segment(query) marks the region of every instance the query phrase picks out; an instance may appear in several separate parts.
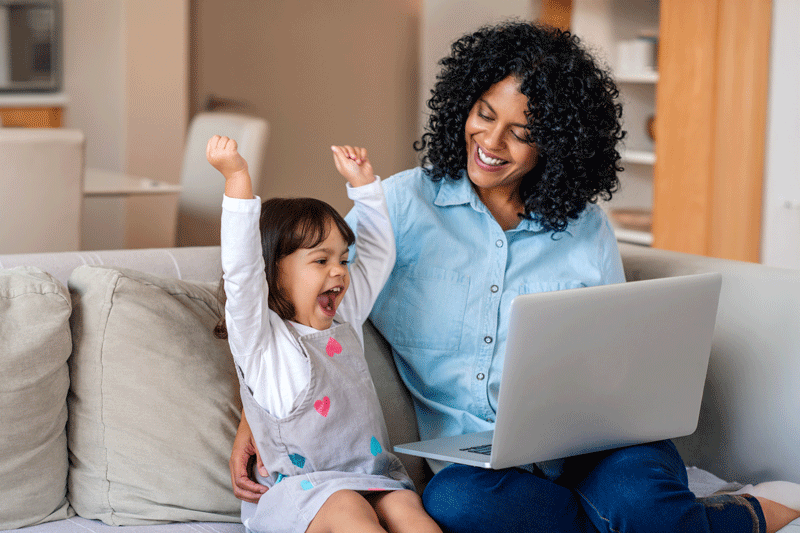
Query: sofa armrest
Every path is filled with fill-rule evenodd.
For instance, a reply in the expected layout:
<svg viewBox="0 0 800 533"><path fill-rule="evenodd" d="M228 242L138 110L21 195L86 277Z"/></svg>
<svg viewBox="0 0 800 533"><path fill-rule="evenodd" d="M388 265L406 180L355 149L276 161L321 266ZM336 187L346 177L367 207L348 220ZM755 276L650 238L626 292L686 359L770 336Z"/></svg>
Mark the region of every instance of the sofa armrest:
<svg viewBox="0 0 800 533"><path fill-rule="evenodd" d="M800 482L800 463L797 459L800 427L800 271L774 268L752 263L705 257L624 244L620 246L627 279L634 280L712 271L721 273L723 278L716 326L698 429L693 435L675 440L686 463L708 470L724 479L751 482L778 479Z"/></svg>

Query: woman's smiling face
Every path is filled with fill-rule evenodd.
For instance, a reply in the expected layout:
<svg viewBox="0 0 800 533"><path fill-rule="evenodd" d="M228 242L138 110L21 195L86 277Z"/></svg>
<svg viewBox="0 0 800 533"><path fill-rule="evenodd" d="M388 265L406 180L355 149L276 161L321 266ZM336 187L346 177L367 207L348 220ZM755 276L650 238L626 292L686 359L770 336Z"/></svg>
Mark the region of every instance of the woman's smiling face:
<svg viewBox="0 0 800 533"><path fill-rule="evenodd" d="M509 197L516 195L523 177L535 167L538 159L538 149L536 145L527 142L527 124L528 98L520 92L520 84L513 76L509 76L493 85L479 98L470 111L465 126L465 135L467 154L467 173L479 196L486 192L508 191Z"/></svg>

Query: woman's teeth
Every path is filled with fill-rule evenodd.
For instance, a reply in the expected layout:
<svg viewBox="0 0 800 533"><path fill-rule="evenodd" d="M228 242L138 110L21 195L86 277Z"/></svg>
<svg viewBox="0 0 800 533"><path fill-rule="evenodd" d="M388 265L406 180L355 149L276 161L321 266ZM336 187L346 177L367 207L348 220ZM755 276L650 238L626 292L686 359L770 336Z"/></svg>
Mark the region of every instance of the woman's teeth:
<svg viewBox="0 0 800 533"><path fill-rule="evenodd" d="M479 159L485 164L493 166L499 166L507 162L501 159L492 158L486 155L479 145L477 151Z"/></svg>

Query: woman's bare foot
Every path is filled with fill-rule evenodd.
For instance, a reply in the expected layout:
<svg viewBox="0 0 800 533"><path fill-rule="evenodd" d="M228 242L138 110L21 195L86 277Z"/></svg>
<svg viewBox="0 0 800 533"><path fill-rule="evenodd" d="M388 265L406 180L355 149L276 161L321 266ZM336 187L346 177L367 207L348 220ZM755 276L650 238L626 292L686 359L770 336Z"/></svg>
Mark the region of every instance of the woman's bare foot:
<svg viewBox="0 0 800 533"><path fill-rule="evenodd" d="M765 517L767 533L772 533L776 532L794 520L800 517L800 484L784 481L768 481L754 485L747 485L731 494L748 494L756 498L760 504Z"/></svg>
<svg viewBox="0 0 800 533"><path fill-rule="evenodd" d="M760 504L765 517L767 533L775 533L794 520L800 517L800 511L792 509L774 501L758 496L756 498Z"/></svg>

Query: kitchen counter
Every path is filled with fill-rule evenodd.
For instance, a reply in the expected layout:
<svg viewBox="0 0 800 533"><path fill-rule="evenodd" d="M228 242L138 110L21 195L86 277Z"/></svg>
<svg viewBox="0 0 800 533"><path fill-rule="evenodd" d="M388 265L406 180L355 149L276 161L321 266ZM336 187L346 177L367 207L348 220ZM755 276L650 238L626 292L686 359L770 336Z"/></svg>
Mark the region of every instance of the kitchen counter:
<svg viewBox="0 0 800 533"><path fill-rule="evenodd" d="M0 93L0 108L38 107L62 107L69 103L69 96L65 93L61 92L57 93L16 93L10 92L8 93Z"/></svg>

